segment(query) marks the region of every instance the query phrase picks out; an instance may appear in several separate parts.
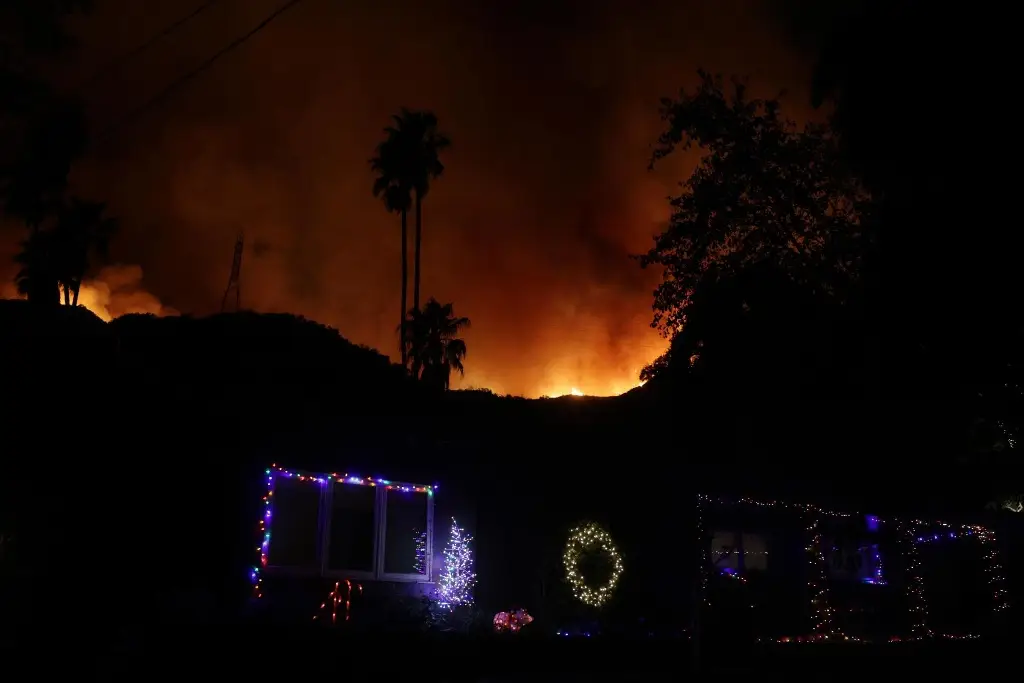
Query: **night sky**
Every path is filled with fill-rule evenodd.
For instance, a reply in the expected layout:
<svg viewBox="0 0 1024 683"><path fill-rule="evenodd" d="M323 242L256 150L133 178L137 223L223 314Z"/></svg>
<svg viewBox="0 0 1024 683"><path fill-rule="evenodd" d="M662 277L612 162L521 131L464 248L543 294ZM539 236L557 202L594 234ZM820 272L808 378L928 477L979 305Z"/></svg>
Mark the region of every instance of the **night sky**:
<svg viewBox="0 0 1024 683"><path fill-rule="evenodd" d="M810 60L796 53L768 9L756 0L529 1L519 0L365 1L305 0L214 66L135 119L129 115L169 83L257 24L284 0L222 0L144 53L95 78L96 72L204 3L198 0L101 0L94 14L78 22L82 43L71 64L58 68L61 81L83 93L95 132L109 132L74 171L74 193L107 202L123 227L111 250L114 263L141 268L143 294L130 286L106 305L110 313L166 308L199 315L217 311L228 276L234 239L243 230L248 242L242 277L243 306L261 311L290 311L336 327L346 337L397 358L396 322L400 284L399 220L371 196L372 177L367 161L399 106L434 109L454 145L445 155L446 175L433 186L424 206L423 289L472 319L465 379L459 384L530 396L566 393L571 386L591 394L617 394L637 384L637 373L667 345L649 325L656 272L642 270L627 254L645 250L667 216L666 196L692 167L694 156L679 155L653 173L646 170L651 144L659 133L658 99L696 82L696 68L749 77L754 95L771 96L784 89L788 115L799 120L809 115ZM6 268L21 232L6 229L0 259ZM133 276L125 268L106 271L106 280Z"/></svg>

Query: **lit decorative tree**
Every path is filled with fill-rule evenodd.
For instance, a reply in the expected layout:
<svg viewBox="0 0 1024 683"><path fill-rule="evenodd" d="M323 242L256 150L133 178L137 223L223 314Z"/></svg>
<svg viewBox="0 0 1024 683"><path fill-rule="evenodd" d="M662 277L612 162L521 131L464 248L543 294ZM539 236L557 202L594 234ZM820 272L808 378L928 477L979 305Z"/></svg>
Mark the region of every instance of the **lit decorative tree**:
<svg viewBox="0 0 1024 683"><path fill-rule="evenodd" d="M453 517L448 544L444 552L444 566L438 588L438 601L441 606L449 608L462 605L471 605L473 601L472 590L476 582L476 575L473 571L473 562L471 546L472 538L466 534Z"/></svg>

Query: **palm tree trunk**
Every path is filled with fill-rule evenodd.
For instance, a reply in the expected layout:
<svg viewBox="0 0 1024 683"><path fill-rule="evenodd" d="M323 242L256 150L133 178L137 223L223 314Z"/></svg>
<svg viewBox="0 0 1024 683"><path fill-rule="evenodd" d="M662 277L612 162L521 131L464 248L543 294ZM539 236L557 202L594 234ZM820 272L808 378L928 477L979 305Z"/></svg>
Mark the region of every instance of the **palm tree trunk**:
<svg viewBox="0 0 1024 683"><path fill-rule="evenodd" d="M407 300L408 282L408 254L407 241L408 239L407 212L404 208L401 212L401 235L402 247L401 264L402 272L401 276L402 284L401 302L400 333L400 346L403 369L408 368L408 357L406 339Z"/></svg>
<svg viewBox="0 0 1024 683"><path fill-rule="evenodd" d="M415 309L419 310L420 302L420 284L421 272L420 268L421 260L421 236L422 232L421 199L418 189L415 193L415 239L414 272L414 297L413 305Z"/></svg>
<svg viewBox="0 0 1024 683"><path fill-rule="evenodd" d="M70 287L65 284L63 287L64 302L65 306L70 306Z"/></svg>
<svg viewBox="0 0 1024 683"><path fill-rule="evenodd" d="M73 290L73 301L72 306L77 307L78 305L79 295L81 284L80 280L75 283Z"/></svg>

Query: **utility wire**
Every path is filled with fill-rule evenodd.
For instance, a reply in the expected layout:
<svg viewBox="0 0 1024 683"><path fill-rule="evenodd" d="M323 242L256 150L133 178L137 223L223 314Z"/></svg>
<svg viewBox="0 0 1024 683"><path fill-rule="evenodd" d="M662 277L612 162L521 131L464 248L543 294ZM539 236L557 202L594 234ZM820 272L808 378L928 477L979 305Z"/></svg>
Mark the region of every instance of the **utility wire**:
<svg viewBox="0 0 1024 683"><path fill-rule="evenodd" d="M243 44L283 14L297 5L303 0L289 0L269 15L250 31L236 39L222 48L196 67L173 81L151 98L125 116L120 121L103 131L98 137L98 142L104 142L142 116L180 88L215 64L218 60Z"/></svg>
<svg viewBox="0 0 1024 683"><path fill-rule="evenodd" d="M151 48L158 42L192 20L206 10L217 4L220 0L208 0L189 14L168 25L148 40L130 51L106 63L84 82L84 87L92 86L99 80L107 76Z"/></svg>

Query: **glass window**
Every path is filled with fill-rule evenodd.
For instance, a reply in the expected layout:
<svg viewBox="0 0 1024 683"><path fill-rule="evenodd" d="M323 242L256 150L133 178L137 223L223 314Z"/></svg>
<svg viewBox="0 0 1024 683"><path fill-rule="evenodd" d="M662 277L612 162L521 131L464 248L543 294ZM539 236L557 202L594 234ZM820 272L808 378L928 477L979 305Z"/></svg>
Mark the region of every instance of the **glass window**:
<svg viewBox="0 0 1024 683"><path fill-rule="evenodd" d="M710 559L713 566L723 573L731 574L762 570L767 569L768 558L767 541L762 535L729 531L715 531L712 536Z"/></svg>
<svg viewBox="0 0 1024 683"><path fill-rule="evenodd" d="M329 531L328 560L328 569L372 572L374 568L374 539L376 534L375 505L377 491L375 487L356 484L338 484L334 485Z"/></svg>
<svg viewBox="0 0 1024 683"><path fill-rule="evenodd" d="M736 533L729 531L715 531L712 536L710 560L713 567L724 573L737 573L740 569L740 550Z"/></svg>
<svg viewBox="0 0 1024 683"><path fill-rule="evenodd" d="M317 483L278 476L274 482L272 507L271 540L268 550L268 564L272 566L293 567L314 567L318 566L319 506L323 486Z"/></svg>
<svg viewBox="0 0 1024 683"><path fill-rule="evenodd" d="M405 491L398 489L389 489L386 493L384 568L384 574L426 574L426 554L428 497L425 492Z"/></svg>
<svg viewBox="0 0 1024 683"><path fill-rule="evenodd" d="M877 543L867 543L850 540L826 540L825 547L825 558L830 579L842 581L854 581L864 583L885 584L882 553Z"/></svg>

